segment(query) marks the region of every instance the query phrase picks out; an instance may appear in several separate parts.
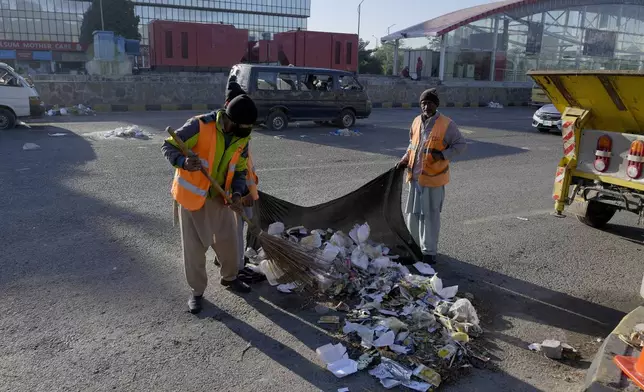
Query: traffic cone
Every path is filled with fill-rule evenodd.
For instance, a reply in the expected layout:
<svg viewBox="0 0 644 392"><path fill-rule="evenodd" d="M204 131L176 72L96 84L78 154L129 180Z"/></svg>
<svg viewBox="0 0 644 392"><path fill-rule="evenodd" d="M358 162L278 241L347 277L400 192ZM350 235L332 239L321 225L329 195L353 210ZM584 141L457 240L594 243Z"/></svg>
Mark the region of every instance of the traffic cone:
<svg viewBox="0 0 644 392"><path fill-rule="evenodd" d="M621 370L639 387L644 390L644 355L640 354L638 357L630 356L615 356L614 361Z"/></svg>

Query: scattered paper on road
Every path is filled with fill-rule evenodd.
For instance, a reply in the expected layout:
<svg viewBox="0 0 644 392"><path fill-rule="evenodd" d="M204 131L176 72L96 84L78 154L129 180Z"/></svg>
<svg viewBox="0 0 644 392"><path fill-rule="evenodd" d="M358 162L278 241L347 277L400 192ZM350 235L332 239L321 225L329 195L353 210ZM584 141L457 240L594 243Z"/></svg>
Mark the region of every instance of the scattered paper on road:
<svg viewBox="0 0 644 392"><path fill-rule="evenodd" d="M277 290L283 293L288 293L286 294L292 293L292 290L296 289L298 286L294 283L290 283L286 284L282 284L277 286Z"/></svg>
<svg viewBox="0 0 644 392"><path fill-rule="evenodd" d="M421 274L430 276L436 274L436 272L433 267L426 263L420 262L418 262L414 264L414 266Z"/></svg>
<svg viewBox="0 0 644 392"><path fill-rule="evenodd" d="M23 150L28 151L36 150L40 150L41 148L38 144L32 143L25 143L22 148Z"/></svg>

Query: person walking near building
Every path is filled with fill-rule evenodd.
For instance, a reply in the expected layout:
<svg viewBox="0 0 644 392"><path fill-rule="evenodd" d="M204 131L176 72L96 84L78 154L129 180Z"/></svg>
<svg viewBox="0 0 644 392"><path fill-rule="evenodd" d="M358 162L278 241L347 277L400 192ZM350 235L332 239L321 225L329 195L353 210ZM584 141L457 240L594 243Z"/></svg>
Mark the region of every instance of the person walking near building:
<svg viewBox="0 0 644 392"><path fill-rule="evenodd" d="M423 68L423 62L421 58L422 57L418 57L416 67L416 80L421 80L421 76Z"/></svg>
<svg viewBox="0 0 644 392"><path fill-rule="evenodd" d="M421 114L413 120L410 130L410 143L407 151L396 167L407 167L407 180L410 184L409 194L405 210L405 217L408 228L423 253L423 262L430 264L435 264L437 260L437 249L440 227L440 216L445 195L445 186L449 181L449 165L451 160L466 149L466 142L457 126L451 119L437 111L440 101L435 88L423 92L420 97Z"/></svg>
<svg viewBox="0 0 644 392"><path fill-rule="evenodd" d="M162 147L163 154L176 169L171 191L173 197L179 205L179 218L185 275L192 292L187 304L191 313L199 313L202 308L203 296L208 280L206 269L206 251L211 246L220 260L221 284L236 292L245 293L250 292L250 287L238 278L239 267L238 228L235 212L242 212L242 194L245 194L249 138L258 113L255 104L248 95L239 95L230 101L226 109L191 118L175 134L199 157L185 157L172 138L167 138ZM212 190L209 181L200 171L204 166L231 197L234 204L228 206L222 197Z"/></svg>

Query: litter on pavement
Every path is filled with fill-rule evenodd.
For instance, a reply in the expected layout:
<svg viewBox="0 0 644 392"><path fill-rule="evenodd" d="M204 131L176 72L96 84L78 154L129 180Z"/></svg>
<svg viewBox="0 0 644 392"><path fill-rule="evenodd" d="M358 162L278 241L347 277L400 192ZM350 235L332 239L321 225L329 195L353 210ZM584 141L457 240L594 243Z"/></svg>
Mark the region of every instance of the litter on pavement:
<svg viewBox="0 0 644 392"><path fill-rule="evenodd" d="M348 129L344 128L346 129L338 129L334 131L331 131L330 134L334 136L343 136L347 137L354 136L358 136L362 135L361 133L356 130L352 130Z"/></svg>
<svg viewBox="0 0 644 392"><path fill-rule="evenodd" d="M74 106L68 107L61 107L55 106L51 109L47 111L47 116L57 116L78 115L84 116L91 115L96 115L96 113L89 107L82 104L79 104Z"/></svg>
<svg viewBox="0 0 644 392"><path fill-rule="evenodd" d="M38 144L32 143L25 143L22 148L22 149L26 151L35 150L40 150L41 148Z"/></svg>
<svg viewBox="0 0 644 392"><path fill-rule="evenodd" d="M129 139L139 139L146 140L152 138L149 134L143 131L139 126L135 125L130 125L132 126L120 127L109 131L99 132L98 135L106 139L116 138ZM88 135L95 135L96 133Z"/></svg>
<svg viewBox="0 0 644 392"><path fill-rule="evenodd" d="M497 102L492 101L488 103L488 108L501 109L503 108L503 105Z"/></svg>
<svg viewBox="0 0 644 392"><path fill-rule="evenodd" d="M529 350L538 352L542 352L547 358L559 360L560 359L574 359L578 358L579 354L577 350L570 345L566 343L562 343L561 341L552 339L548 339L540 343L533 343L528 346Z"/></svg>
<svg viewBox="0 0 644 392"><path fill-rule="evenodd" d="M450 379L456 378L463 369L471 367L475 360L481 362L490 361L473 341L483 333L476 310L468 298L458 296L458 286L446 286L433 267L423 263L415 263L414 268L422 274L411 273L408 267L397 262L398 257L386 245L370 241L371 228L367 223L355 225L348 234L330 229L308 229L301 226L288 228L280 222L274 222L266 229L269 234L300 243L321 255L328 264L329 276L320 277L318 291L337 306L323 308L331 314L319 317L318 324L338 325L336 338L343 343L325 345L315 350L327 369L337 377L344 377L365 369L387 389L402 386L418 391L427 391ZM299 292L301 284L295 283L277 285L278 279L284 275L267 258L262 248L256 251L249 248L245 253L251 263L257 266L280 291ZM322 308L319 304L315 309L319 315Z"/></svg>

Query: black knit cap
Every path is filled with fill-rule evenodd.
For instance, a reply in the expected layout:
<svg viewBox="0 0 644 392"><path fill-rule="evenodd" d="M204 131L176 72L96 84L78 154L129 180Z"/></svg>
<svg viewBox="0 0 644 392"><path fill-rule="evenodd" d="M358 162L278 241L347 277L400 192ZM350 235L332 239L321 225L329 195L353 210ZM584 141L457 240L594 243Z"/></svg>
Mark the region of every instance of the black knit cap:
<svg viewBox="0 0 644 392"><path fill-rule="evenodd" d="M239 125L252 125L257 121L258 112L255 104L251 98L247 95L243 94L238 96L237 96L231 100L226 108L226 113L230 120Z"/></svg>
<svg viewBox="0 0 644 392"><path fill-rule="evenodd" d="M424 91L420 96L419 102L428 101L432 102L437 106L439 106L440 102L437 92L435 88L431 88Z"/></svg>

